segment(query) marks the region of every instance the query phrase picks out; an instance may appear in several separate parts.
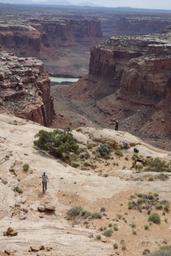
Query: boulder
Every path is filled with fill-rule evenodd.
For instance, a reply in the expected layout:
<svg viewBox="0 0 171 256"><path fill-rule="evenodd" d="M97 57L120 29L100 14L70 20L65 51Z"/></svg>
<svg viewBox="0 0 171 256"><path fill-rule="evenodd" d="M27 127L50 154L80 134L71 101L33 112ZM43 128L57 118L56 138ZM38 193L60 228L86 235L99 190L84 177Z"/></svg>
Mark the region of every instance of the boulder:
<svg viewBox="0 0 171 256"><path fill-rule="evenodd" d="M11 237L19 235L18 234L18 233L14 228L10 227L7 229L8 230L3 233L5 237L6 236L11 236Z"/></svg>
<svg viewBox="0 0 171 256"><path fill-rule="evenodd" d="M54 206L50 204L46 204L38 206L38 208L37 208L39 212L42 212L51 214L55 213L55 206Z"/></svg>

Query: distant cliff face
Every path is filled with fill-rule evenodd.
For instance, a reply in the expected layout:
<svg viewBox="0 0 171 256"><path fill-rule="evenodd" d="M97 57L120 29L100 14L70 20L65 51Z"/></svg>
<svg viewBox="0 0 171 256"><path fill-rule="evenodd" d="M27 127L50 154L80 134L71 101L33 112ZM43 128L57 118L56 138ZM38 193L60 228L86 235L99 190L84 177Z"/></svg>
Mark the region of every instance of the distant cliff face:
<svg viewBox="0 0 171 256"><path fill-rule="evenodd" d="M17 55L28 56L37 56L40 51L41 47L41 36L40 32L33 28L34 27L23 25L8 25L0 24L0 45L2 48L11 52L15 52Z"/></svg>
<svg viewBox="0 0 171 256"><path fill-rule="evenodd" d="M0 110L9 112L21 117L34 121L47 126L51 124L54 113L53 107L53 103L52 99L50 95L50 82L47 74L44 70L42 62L38 60L31 58L19 58L15 56L5 53L1 52L0 57Z"/></svg>
<svg viewBox="0 0 171 256"><path fill-rule="evenodd" d="M102 37L101 24L99 20L91 19L84 19L80 18L64 19L52 20L54 19L40 20L35 20L31 21L32 26L36 28L41 34L41 41L44 47L50 47L58 45L62 43L67 43L69 44L82 42L82 43L86 40L91 40L94 38L98 37Z"/></svg>
<svg viewBox="0 0 171 256"><path fill-rule="evenodd" d="M117 15L110 17L102 22L102 28L105 36L110 37L108 36L115 35L141 35L159 33L166 29L167 26L171 25L171 21L170 17L166 15L165 16L159 15L151 14L146 13L146 14L142 15L144 14L135 15L137 14L123 15Z"/></svg>
<svg viewBox="0 0 171 256"><path fill-rule="evenodd" d="M95 38L102 37L101 25L100 21L92 19L83 19L74 19L52 20L54 19L46 20L29 20L28 24L22 25L19 23L15 25L7 24L0 24L0 45L3 49L14 53L20 56L41 56L42 47L55 47L60 46L64 44L72 45L72 44L81 42L82 43L93 40Z"/></svg>

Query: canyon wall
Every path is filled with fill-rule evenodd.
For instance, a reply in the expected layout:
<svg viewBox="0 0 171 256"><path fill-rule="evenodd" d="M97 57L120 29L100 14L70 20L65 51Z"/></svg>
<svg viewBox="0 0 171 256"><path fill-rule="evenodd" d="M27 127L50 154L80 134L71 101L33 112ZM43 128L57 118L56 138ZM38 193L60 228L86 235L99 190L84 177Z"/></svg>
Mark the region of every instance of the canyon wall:
<svg viewBox="0 0 171 256"><path fill-rule="evenodd" d="M16 25L0 24L0 47L8 51L13 52L20 56L36 56L39 54L41 47L41 35L39 31L32 27L27 25Z"/></svg>
<svg viewBox="0 0 171 256"><path fill-rule="evenodd" d="M0 55L0 86L1 90L0 95L0 110L2 111L9 112L19 117L25 118L39 123L46 126L50 125L52 121L54 113L53 107L53 103L52 99L50 95L50 81L47 74L44 70L43 63L39 60L32 58L19 58L13 55L7 53L1 52Z"/></svg>
<svg viewBox="0 0 171 256"><path fill-rule="evenodd" d="M168 81L166 91L166 97L164 101L163 108L163 110L165 118L166 128L168 132L168 133L170 136L171 138L171 77Z"/></svg>
<svg viewBox="0 0 171 256"><path fill-rule="evenodd" d="M171 33L166 34L142 36L129 36L113 37L102 44L92 48L89 69L89 73L88 77L79 81L79 83L70 90L73 97L78 99L81 97L86 100L91 99L96 102L94 108L99 114L99 116L103 114L103 124L110 126L118 118L121 129L130 131L139 135L154 137L160 137L171 136L170 121L171 123L171 114L169 101L171 100L170 80L171 74Z"/></svg>
<svg viewBox="0 0 171 256"><path fill-rule="evenodd" d="M36 28L41 34L41 41L43 46L47 47L58 46L64 43L71 45L75 43L86 42L87 40L90 41L94 38L102 37L101 24L99 20L93 19L80 18L74 17L76 18L64 19L57 18L55 19L46 19L46 18L42 20L31 19L30 21L32 26Z"/></svg>
<svg viewBox="0 0 171 256"><path fill-rule="evenodd" d="M102 28L103 32L106 37L110 37L112 35L142 35L149 34L160 33L167 28L167 26L171 25L171 21L169 15L163 15L161 14L157 15L151 14L151 15L146 13L146 14L139 13L139 14L134 13L134 14L127 15L119 14L121 15L116 14L115 16L112 16L102 22Z"/></svg>
<svg viewBox="0 0 171 256"><path fill-rule="evenodd" d="M15 22L11 21L10 20L9 24L0 23L0 47L5 50L12 52L20 56L41 56L41 50L43 51L45 47L49 48L50 47L54 48L55 47L64 46L64 44L71 45L78 43L86 43L93 40L93 38L98 38L102 37L101 24L99 20L93 19L74 18L72 19L54 19L52 15L52 17L48 19L33 19ZM17 25L10 25L14 23Z"/></svg>

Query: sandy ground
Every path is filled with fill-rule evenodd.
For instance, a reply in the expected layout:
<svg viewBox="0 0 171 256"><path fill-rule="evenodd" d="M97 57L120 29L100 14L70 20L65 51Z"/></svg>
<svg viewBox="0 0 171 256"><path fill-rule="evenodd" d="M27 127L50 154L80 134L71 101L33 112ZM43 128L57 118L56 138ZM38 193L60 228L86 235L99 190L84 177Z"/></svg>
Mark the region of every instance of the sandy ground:
<svg viewBox="0 0 171 256"><path fill-rule="evenodd" d="M159 180L151 182L145 181L137 181L131 178L127 179L127 175L134 177L134 173L128 168L125 170L117 170L119 174L114 176L110 174L106 177L101 176L93 170L82 170L71 167L62 162L51 157L47 156L33 148L33 142L34 136L42 127L36 124L10 116L0 114L0 150L1 154L0 165L0 252L6 250L18 256L23 255L42 255L81 256L79 255L102 256L118 255L125 256L140 256L146 248L152 251L157 249L161 246L167 244L171 244L171 215L169 212L166 217L161 214L161 224L157 225L153 224L148 231L144 229L144 225L148 223L148 218L145 213L141 213L134 210L128 210L128 201L130 196L136 192L146 193L151 192L157 192L163 200L171 201L171 178L163 182ZM133 142L138 142L142 154L147 156L159 157L165 159L171 159L171 153L157 149L141 141L137 138L125 132L116 132L108 129L82 128L81 131L74 131L74 136L86 146L91 137L94 141L99 139ZM94 212L100 212L101 207L105 208L105 213L101 219L68 221L65 215L70 208L80 206L89 211ZM46 195L42 195L41 190L41 175L46 169L49 178L48 191ZM101 228L107 227L110 223L118 225L118 231L114 231L111 237L107 238L102 235ZM55 214L49 214L41 213L36 209L41 205L50 205L56 208ZM7 237L2 234L9 227L14 228L19 234L14 237ZM29 252L30 246L42 246L46 247L38 252ZM24 163L29 163L30 169L27 173L23 172L22 167ZM20 186L24 192L20 194L14 191L15 186ZM122 240L124 240L126 245L126 250L122 250ZM136 236L132 231L132 222L136 228ZM115 251L113 247L114 242L118 244L119 248ZM97 235L101 235L101 240L96 239ZM102 162L101 168L106 169Z"/></svg>

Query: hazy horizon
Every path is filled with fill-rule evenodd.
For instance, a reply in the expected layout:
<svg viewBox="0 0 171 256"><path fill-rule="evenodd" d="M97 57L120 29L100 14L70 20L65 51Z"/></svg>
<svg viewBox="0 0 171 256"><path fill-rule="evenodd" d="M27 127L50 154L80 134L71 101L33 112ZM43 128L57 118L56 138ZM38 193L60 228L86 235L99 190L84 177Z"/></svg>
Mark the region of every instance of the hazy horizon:
<svg viewBox="0 0 171 256"><path fill-rule="evenodd" d="M30 3L43 4L41 3L48 4L63 4L86 5L92 5L110 7L128 7L139 8L158 9L162 9L171 10L171 0L163 0L165 1L159 0L150 0L152 1L146 0L100 0L33 0L29 1L25 0L24 3ZM0 0L1 3L11 3L15 4L22 3L24 2L21 0Z"/></svg>

